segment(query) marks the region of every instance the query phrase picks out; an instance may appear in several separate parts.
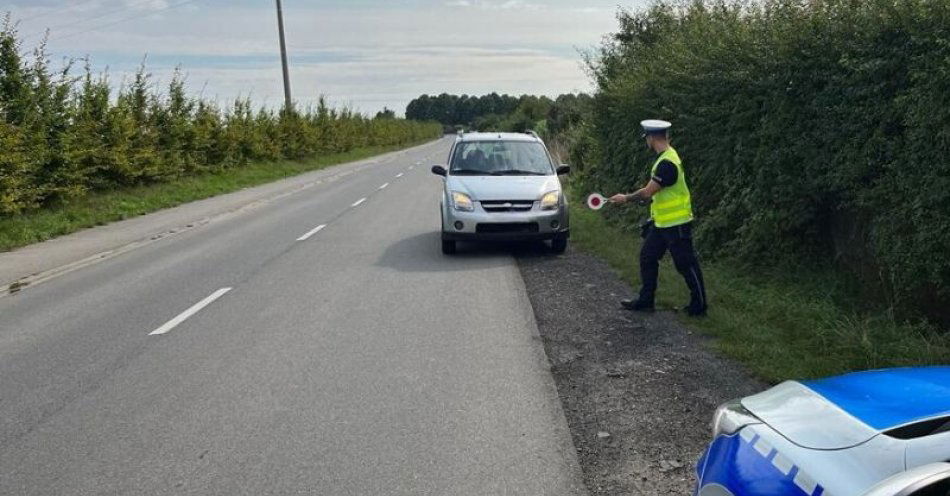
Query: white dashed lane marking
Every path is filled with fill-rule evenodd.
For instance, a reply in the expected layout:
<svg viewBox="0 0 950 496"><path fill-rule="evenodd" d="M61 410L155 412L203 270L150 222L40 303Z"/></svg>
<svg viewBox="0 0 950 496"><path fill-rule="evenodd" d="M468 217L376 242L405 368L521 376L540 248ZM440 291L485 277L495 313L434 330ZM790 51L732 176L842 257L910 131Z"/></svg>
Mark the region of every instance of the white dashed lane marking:
<svg viewBox="0 0 950 496"><path fill-rule="evenodd" d="M377 189L382 190L389 186L389 183L386 183L382 185Z"/></svg>
<svg viewBox="0 0 950 496"><path fill-rule="evenodd" d="M363 198L359 200L351 205L351 207L355 207L354 208L360 205L366 201L367 199L368 198Z"/></svg>
<svg viewBox="0 0 950 496"><path fill-rule="evenodd" d="M299 241L305 241L314 235L322 230L327 226L325 225L320 225L305 234L296 240Z"/></svg>
<svg viewBox="0 0 950 496"><path fill-rule="evenodd" d="M186 320L230 291L233 288L227 287L218 290L180 314L157 329L148 335L163 335L170 331Z"/></svg>

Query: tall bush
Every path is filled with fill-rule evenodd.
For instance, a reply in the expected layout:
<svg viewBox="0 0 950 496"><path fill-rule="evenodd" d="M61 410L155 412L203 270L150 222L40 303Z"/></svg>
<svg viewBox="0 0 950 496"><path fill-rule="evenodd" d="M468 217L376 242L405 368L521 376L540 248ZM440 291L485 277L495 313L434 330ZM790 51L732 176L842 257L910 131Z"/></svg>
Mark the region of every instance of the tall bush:
<svg viewBox="0 0 950 496"><path fill-rule="evenodd" d="M645 118L664 118L674 122L674 143L683 155L699 213L699 237L706 253L740 259L752 265L774 265L777 261L835 264L853 271L900 310L926 310L932 316L950 319L950 101L950 3L938 0L765 0L756 2L724 1L659 2L644 10L619 14L620 30L592 57L591 67L598 87L584 160L585 180L591 188L614 190L632 187L646 178L650 158L638 136L638 122Z"/></svg>

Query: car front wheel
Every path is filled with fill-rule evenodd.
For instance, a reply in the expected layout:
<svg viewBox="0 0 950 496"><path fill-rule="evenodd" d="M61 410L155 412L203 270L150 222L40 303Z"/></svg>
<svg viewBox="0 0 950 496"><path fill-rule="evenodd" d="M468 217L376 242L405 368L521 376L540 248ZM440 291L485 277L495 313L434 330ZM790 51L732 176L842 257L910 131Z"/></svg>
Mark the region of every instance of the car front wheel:
<svg viewBox="0 0 950 496"><path fill-rule="evenodd" d="M556 238L551 241L551 247L553 252L557 254L563 254L566 250L568 242L568 238Z"/></svg>

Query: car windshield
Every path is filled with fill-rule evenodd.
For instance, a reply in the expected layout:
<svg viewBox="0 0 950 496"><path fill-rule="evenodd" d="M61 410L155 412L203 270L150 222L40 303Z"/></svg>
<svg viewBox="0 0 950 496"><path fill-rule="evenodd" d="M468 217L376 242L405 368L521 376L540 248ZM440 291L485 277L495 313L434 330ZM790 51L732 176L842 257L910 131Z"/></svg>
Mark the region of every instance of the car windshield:
<svg viewBox="0 0 950 496"><path fill-rule="evenodd" d="M521 141L474 141L458 143L451 165L451 173L458 175L548 175L553 174L553 169L549 158L543 146L539 142Z"/></svg>

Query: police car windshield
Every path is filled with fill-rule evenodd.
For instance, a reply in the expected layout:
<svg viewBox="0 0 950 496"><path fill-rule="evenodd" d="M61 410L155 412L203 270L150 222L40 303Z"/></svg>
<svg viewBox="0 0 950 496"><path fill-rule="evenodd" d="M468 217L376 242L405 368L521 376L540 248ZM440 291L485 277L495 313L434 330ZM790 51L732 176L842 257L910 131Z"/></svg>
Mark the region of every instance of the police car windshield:
<svg viewBox="0 0 950 496"><path fill-rule="evenodd" d="M527 141L474 141L459 143L456 147L451 166L451 173L458 175L552 175L554 171L545 149L540 143Z"/></svg>

